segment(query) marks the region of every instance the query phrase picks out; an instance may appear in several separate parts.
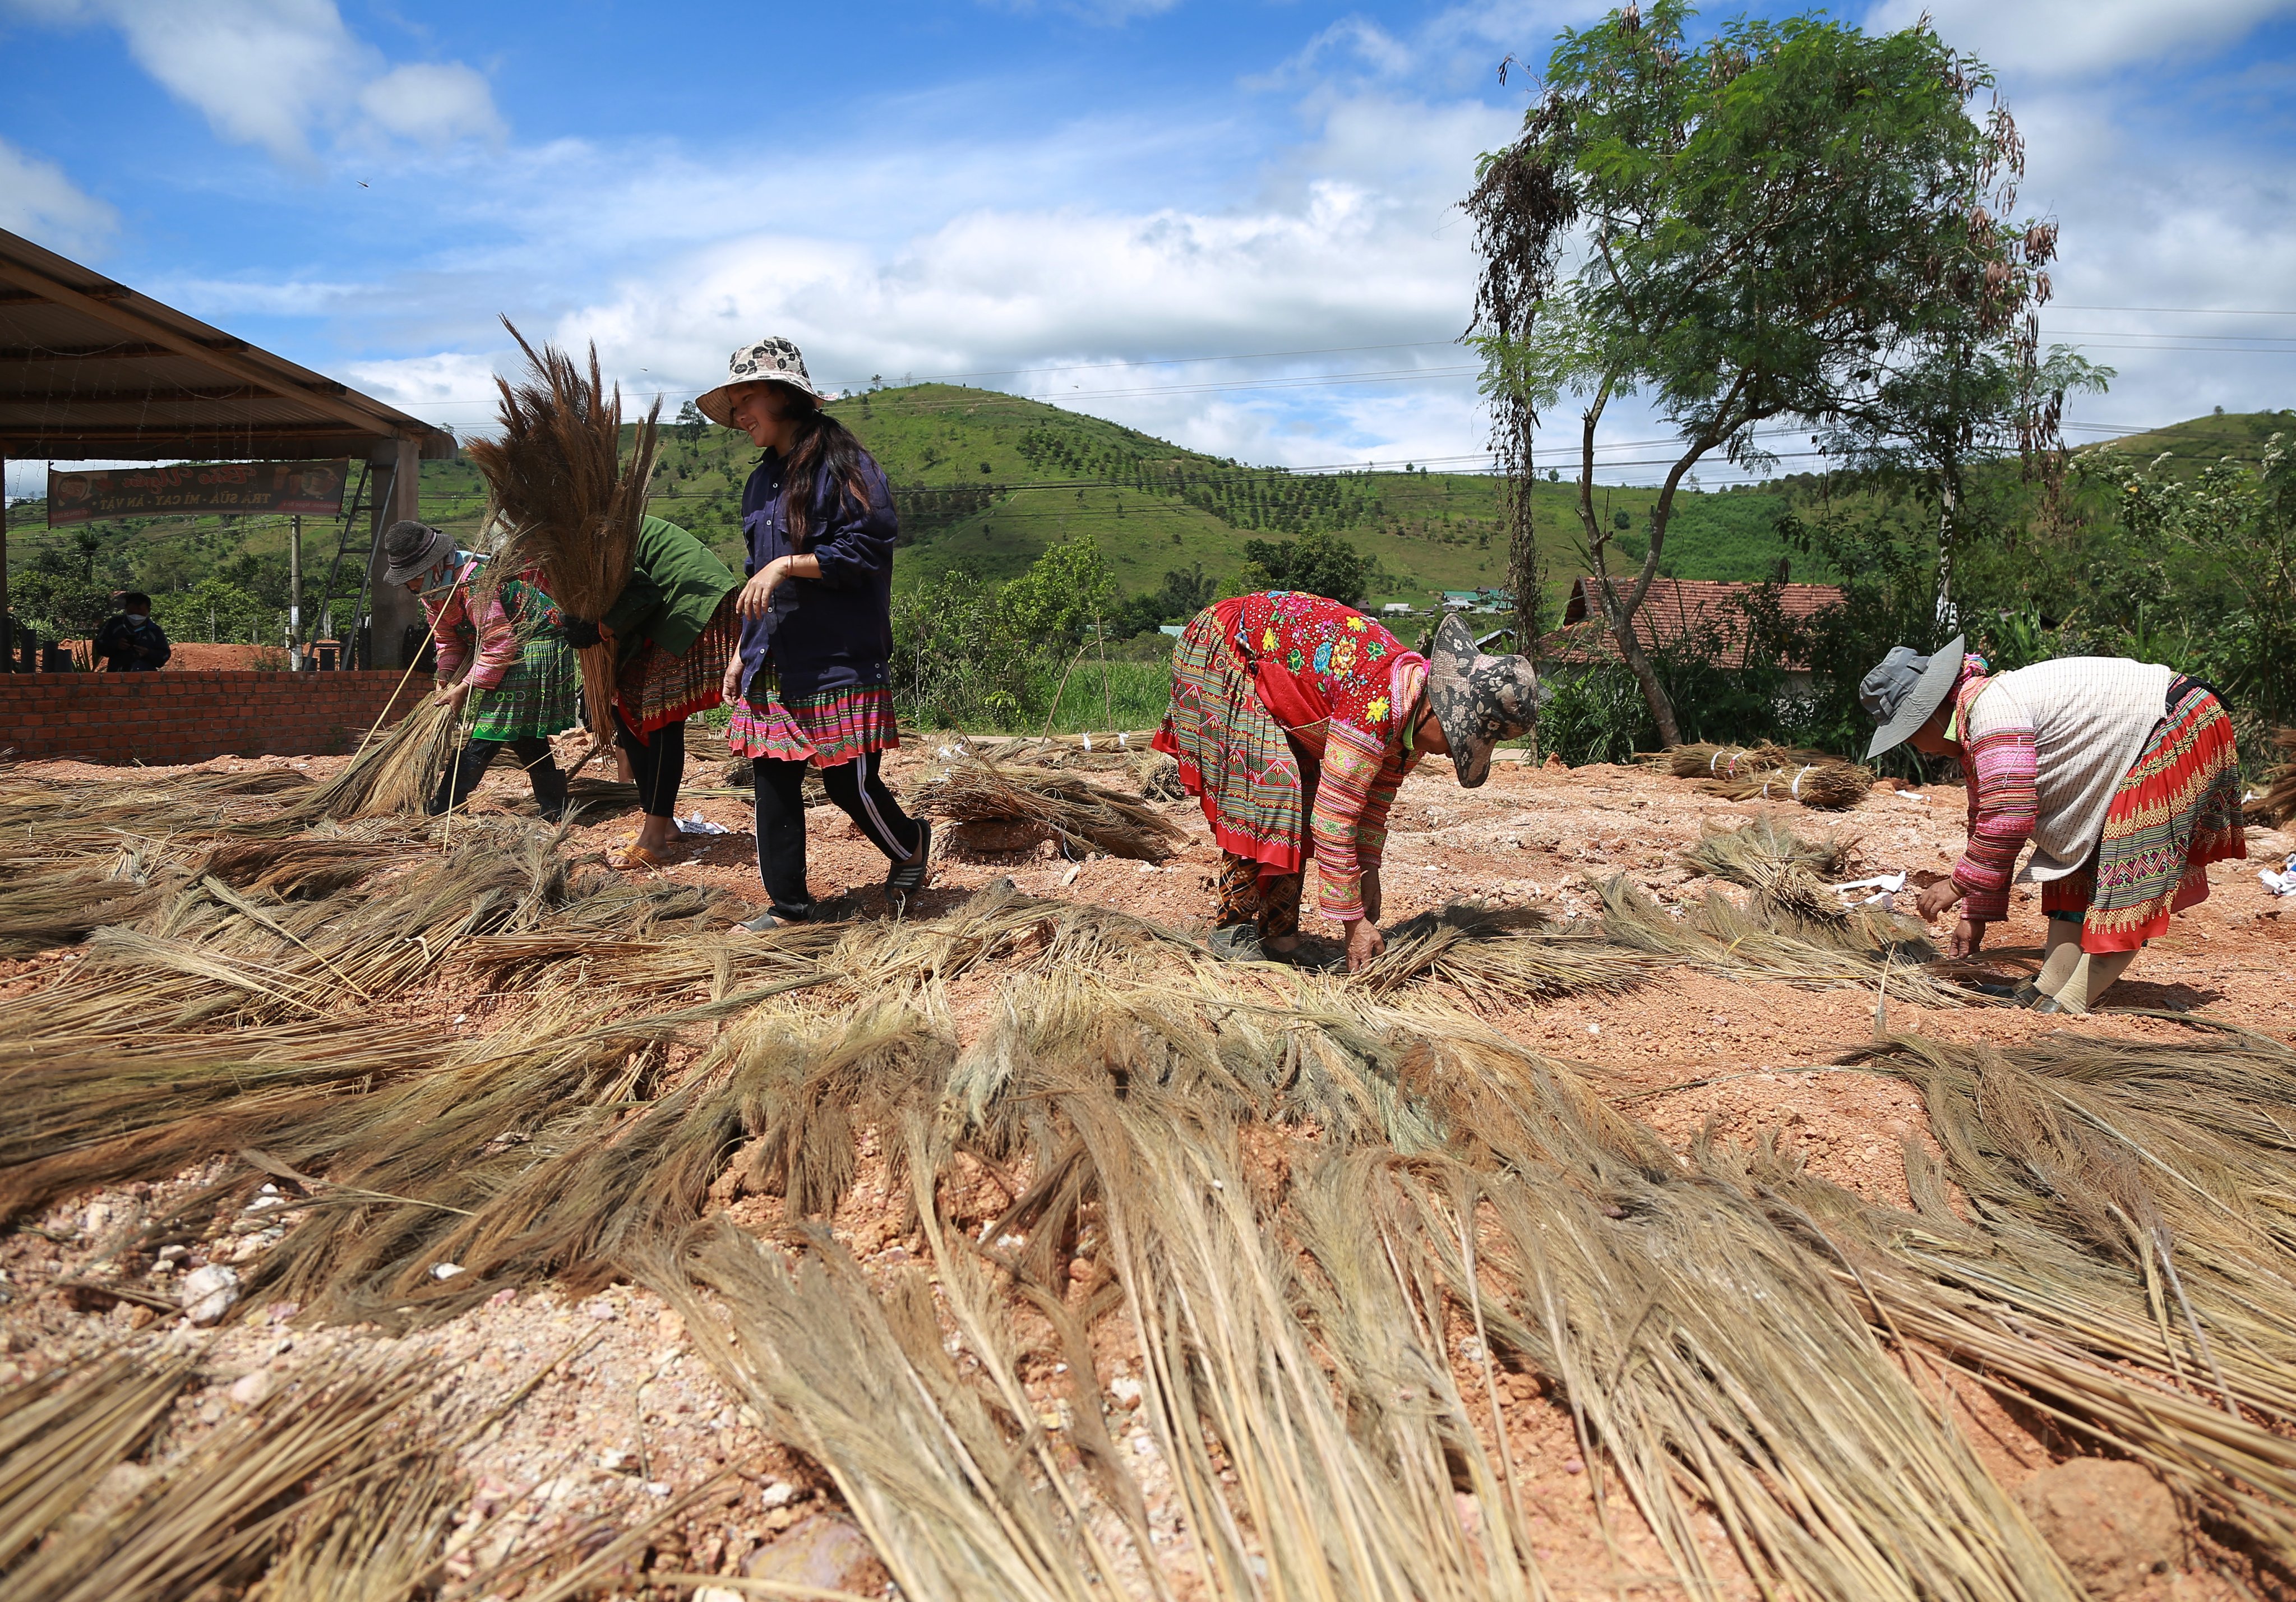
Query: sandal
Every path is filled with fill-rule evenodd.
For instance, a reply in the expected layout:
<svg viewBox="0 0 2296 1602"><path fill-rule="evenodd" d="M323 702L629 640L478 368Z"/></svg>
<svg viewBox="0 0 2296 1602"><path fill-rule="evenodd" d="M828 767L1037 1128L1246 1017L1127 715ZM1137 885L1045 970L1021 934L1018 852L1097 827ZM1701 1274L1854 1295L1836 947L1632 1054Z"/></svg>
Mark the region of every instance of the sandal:
<svg viewBox="0 0 2296 1602"><path fill-rule="evenodd" d="M897 898L905 902L908 896L922 887L929 875L933 830L929 820L918 819L919 837L918 844L908 861L891 865L884 886L888 899Z"/></svg>
<svg viewBox="0 0 2296 1602"><path fill-rule="evenodd" d="M668 859L642 846L633 843L624 849L622 859L618 866L620 871L660 871L670 865Z"/></svg>

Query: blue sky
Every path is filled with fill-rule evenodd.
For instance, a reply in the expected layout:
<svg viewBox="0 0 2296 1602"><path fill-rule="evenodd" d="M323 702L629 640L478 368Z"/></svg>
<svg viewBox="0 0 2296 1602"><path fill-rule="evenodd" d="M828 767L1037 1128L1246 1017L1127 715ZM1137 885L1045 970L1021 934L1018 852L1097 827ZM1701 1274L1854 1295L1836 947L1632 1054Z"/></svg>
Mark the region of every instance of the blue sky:
<svg viewBox="0 0 2296 1602"><path fill-rule="evenodd" d="M1475 266L1457 203L1478 153L1508 137L1524 102L1492 71L1503 55L1540 61L1556 29L1596 14L1578 4L1324 6L1303 0L965 0L910 4L367 4L365 0L0 0L0 223L253 340L461 430L485 426L505 312L531 335L591 340L627 386L678 399L717 381L728 349L769 331L796 337L824 382L965 374L1253 462L1470 461L1485 447L1485 424L1461 349ZM2204 411L2296 405L2296 248L2289 185L2295 0L1927 0L1944 36L1993 62L2030 145L2026 206L2063 223L2063 260L2046 330L2121 370L2112 394L2079 402L2077 422L2142 426ZM1620 410L1607 434L1621 464L1650 455L1651 420ZM1874 28L1911 23L1923 0L1868 0L1841 13Z"/></svg>

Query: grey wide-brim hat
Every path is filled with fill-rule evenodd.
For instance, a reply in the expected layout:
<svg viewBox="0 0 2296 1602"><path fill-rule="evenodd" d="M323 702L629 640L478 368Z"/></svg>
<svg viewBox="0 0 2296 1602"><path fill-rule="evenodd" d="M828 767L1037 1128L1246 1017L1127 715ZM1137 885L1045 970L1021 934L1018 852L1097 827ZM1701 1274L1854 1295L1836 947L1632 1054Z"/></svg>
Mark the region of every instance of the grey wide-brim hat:
<svg viewBox="0 0 2296 1602"><path fill-rule="evenodd" d="M1868 761L1903 743L1935 713L1958 680L1964 663L1965 636L1957 636L1931 656L1917 655L1911 646L1894 646L1879 664L1859 682L1859 698L1866 711L1880 726L1865 757Z"/></svg>
<svg viewBox="0 0 2296 1602"><path fill-rule="evenodd" d="M453 552L453 541L445 530L412 520L403 520L390 525L384 533L381 547L390 564L382 578L386 584L406 584L423 575Z"/></svg>
<svg viewBox="0 0 2296 1602"><path fill-rule="evenodd" d="M728 358L728 378L723 384L696 398L695 406L705 416L722 426L733 426L731 398L735 390L748 384L770 382L786 384L820 401L826 398L811 381L800 349L788 338L768 335L736 349Z"/></svg>
<svg viewBox="0 0 2296 1602"><path fill-rule="evenodd" d="M1429 653L1428 695L1446 738L1462 787L1479 787L1488 776L1494 748L1500 740L1519 736L1536 726L1540 696L1537 675L1529 658L1519 655L1489 656L1480 652L1471 628L1460 616L1452 613L1439 624Z"/></svg>

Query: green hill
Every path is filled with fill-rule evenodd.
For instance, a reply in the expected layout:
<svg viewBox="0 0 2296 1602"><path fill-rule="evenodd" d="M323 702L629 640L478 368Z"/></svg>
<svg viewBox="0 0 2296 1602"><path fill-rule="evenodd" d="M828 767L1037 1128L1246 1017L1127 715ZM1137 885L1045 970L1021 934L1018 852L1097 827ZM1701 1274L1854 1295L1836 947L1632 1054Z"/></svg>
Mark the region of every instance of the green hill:
<svg viewBox="0 0 2296 1602"><path fill-rule="evenodd" d="M832 407L879 458L893 484L903 530L895 582L916 586L960 569L988 580L1012 579L1057 541L1092 537L1128 594L1158 590L1168 570L1196 568L1224 579L1242 566L1246 541L1336 532L1377 563L1371 599L1426 604L1436 591L1504 586L1506 567L1498 481L1488 475L1393 471L1306 474L1242 464L1176 446L1119 424L994 390L926 383L856 395ZM284 604L286 531L283 519L152 518L51 533L38 528L45 507L34 501L11 508L10 571L20 571L44 547L85 563L91 580L167 593L189 591L204 577L228 577L269 608ZM1680 496L1663 571L1677 578L1755 580L1772 576L1786 555L1774 526L1806 481L1797 475L1776 484ZM742 563L738 496L756 454L744 437L728 429L665 427L654 487L653 509L696 531L733 566ZM2287 413L2204 417L2123 444L2144 452L2171 448L2199 460L2255 451ZM1542 481L1534 488L1534 515L1553 604L1585 568L1573 485ZM460 460L422 464L422 515L461 533L475 534L484 512L483 487L473 467ZM1639 556L1654 489L1611 485L1596 489L1597 519L1618 531L1621 555ZM336 543L336 522L306 519L306 599L313 608ZM339 603L357 581L355 558L336 588ZM1824 579L1804 561L1792 576Z"/></svg>
<svg viewBox="0 0 2296 1602"><path fill-rule="evenodd" d="M2296 434L2296 410L2251 413L2218 413L2081 448L2084 454L2107 448L2119 450L2143 463L2168 454L2175 472L2192 471L2228 457L2251 466L2259 462L2266 442L2276 433Z"/></svg>

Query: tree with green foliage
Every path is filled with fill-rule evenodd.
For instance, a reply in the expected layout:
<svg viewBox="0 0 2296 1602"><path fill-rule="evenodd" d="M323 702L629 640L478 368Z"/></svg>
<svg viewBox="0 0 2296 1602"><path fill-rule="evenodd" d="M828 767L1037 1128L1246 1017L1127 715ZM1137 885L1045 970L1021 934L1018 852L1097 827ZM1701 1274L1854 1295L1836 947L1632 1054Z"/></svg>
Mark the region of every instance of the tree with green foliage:
<svg viewBox="0 0 2296 1602"><path fill-rule="evenodd" d="M1820 448L1849 470L1908 490L1931 512L1938 554L1933 622L1939 640L1961 629L1961 604L1956 591L1961 555L1973 539L2023 510L1997 474L1973 480L1973 470L2014 458L2024 464L2026 480L2040 477L2047 497L2054 501L2065 457L2060 428L2064 397L2071 391L2104 392L2114 372L2056 345L2043 357L2037 353L2037 324L2030 314L2005 329L1990 326L1993 313L1982 304L1939 308L1930 327L1904 350L1882 353L1870 367L1851 374L1853 391L1844 396L1817 437ZM2035 305L2046 299L2046 274L2031 294Z"/></svg>
<svg viewBox="0 0 2296 1602"><path fill-rule="evenodd" d="M1375 559L1361 554L1337 534L1310 532L1287 541L1248 540L1242 546L1246 563L1238 581L1242 591L1295 590L1323 596L1352 607L1363 604L1376 564Z"/></svg>
<svg viewBox="0 0 2296 1602"><path fill-rule="evenodd" d="M2081 461L2080 475L2112 493L2121 526L2136 549L2156 552L2180 546L2205 556L2236 592L2242 604L2208 618L2185 618L2187 632L2202 634L2206 668L2251 735L2266 726L2296 723L2296 456L2285 434L2274 433L2253 471L2231 458L2210 464L2190 479L2170 475L2166 454L2142 468L2125 453L2103 449Z"/></svg>
<svg viewBox="0 0 2296 1602"><path fill-rule="evenodd" d="M1073 650L1094 630L1116 616L1119 588L1095 542L1086 537L1052 546L1035 560L1026 573L1004 586L999 599L1000 612L1016 637L1054 650Z"/></svg>
<svg viewBox="0 0 2296 1602"><path fill-rule="evenodd" d="M153 617L175 641L247 642L268 643L277 613L243 587L211 573L184 591L153 593Z"/></svg>
<svg viewBox="0 0 2296 1602"><path fill-rule="evenodd" d="M709 421L691 398L683 404L676 416L674 426L680 440L689 447L697 445Z"/></svg>
<svg viewBox="0 0 2296 1602"><path fill-rule="evenodd" d="M101 571L102 543L94 530L84 527L74 531L68 546L47 542L37 546L27 566L11 579L11 608L20 621L46 638L88 638L114 608L112 576Z"/></svg>
<svg viewBox="0 0 2296 1602"><path fill-rule="evenodd" d="M1578 516L1605 620L1667 742L1681 738L1672 704L1633 621L1660 570L1677 493L1700 462L1715 452L1742 467L1769 462L1753 431L1772 419L1825 420L1873 385L1885 358L1923 350L1945 327L2007 328L2030 306L2054 245L2054 230L2003 220L2002 185L2021 160L2021 146L2005 109L1973 119L1968 103L1992 81L1980 62L1947 47L1926 24L1877 37L1819 16L1735 20L1693 46L1682 0L1656 0L1646 16L1631 4L1592 28L1561 35L1520 141L1483 159L1469 206L1485 266L1470 334L1483 356L1496 444L1510 485L1510 579L1519 596L1531 593L1532 428L1567 393L1582 403ZM1645 391L1681 440L1653 507L1639 571L1613 583L1607 557L1616 530L1597 517L1593 490L1597 429L1612 401Z"/></svg>
<svg viewBox="0 0 2296 1602"><path fill-rule="evenodd" d="M1153 630L1165 623L1184 622L1216 599L1219 584L1197 563L1189 568L1166 570L1160 588L1125 600L1119 610L1120 620L1114 631L1127 637Z"/></svg>

